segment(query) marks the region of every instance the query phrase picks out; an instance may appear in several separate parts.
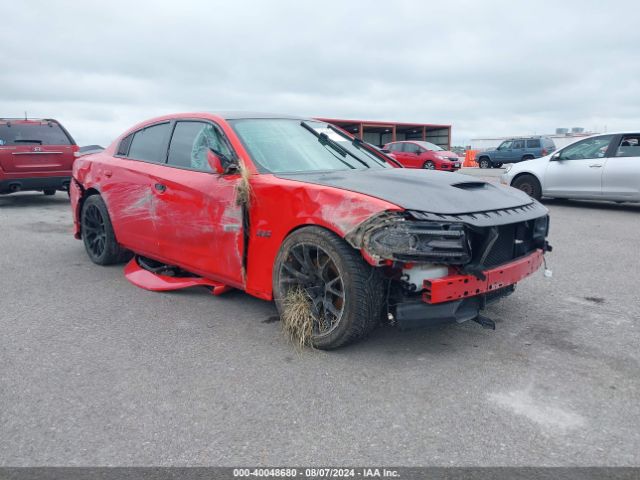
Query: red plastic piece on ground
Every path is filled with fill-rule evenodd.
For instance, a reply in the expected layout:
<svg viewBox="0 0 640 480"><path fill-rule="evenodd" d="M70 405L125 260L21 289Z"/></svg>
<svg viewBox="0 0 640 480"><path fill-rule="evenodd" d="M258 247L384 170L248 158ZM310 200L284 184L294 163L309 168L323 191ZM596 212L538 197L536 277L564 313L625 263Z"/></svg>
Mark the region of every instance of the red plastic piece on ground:
<svg viewBox="0 0 640 480"><path fill-rule="evenodd" d="M543 251L539 249L526 256L504 265L484 271L485 279L481 280L472 275L456 275L424 281L425 292L422 297L424 302L431 304L446 302L474 296L502 288L514 284L538 270L543 262Z"/></svg>
<svg viewBox="0 0 640 480"><path fill-rule="evenodd" d="M212 294L218 296L232 289L232 287L201 277L173 277L157 274L144 269L139 265L134 257L125 267L124 272L128 281L141 288L153 291L166 291L182 289L197 286L204 286L212 288Z"/></svg>

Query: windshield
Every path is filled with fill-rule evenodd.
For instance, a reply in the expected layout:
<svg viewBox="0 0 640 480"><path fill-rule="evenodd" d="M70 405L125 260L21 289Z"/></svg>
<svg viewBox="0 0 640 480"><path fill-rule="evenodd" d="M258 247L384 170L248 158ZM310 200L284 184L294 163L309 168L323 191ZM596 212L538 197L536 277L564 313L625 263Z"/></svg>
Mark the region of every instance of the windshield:
<svg viewBox="0 0 640 480"><path fill-rule="evenodd" d="M340 170L393 168L375 155L353 144L351 139L329 128L327 123L315 121L302 121L298 119L236 119L229 122L260 171L274 173L284 173Z"/></svg>
<svg viewBox="0 0 640 480"><path fill-rule="evenodd" d="M418 141L420 142L415 142L417 143L424 148L431 151L444 151L444 149L437 145L429 142L423 141Z"/></svg>

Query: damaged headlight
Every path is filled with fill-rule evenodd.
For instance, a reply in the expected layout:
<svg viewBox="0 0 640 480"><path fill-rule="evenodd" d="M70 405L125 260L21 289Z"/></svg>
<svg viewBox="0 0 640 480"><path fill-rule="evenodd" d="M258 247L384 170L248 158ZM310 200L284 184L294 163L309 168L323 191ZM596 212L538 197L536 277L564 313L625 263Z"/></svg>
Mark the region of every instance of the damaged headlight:
<svg viewBox="0 0 640 480"><path fill-rule="evenodd" d="M365 241L365 247L368 252L381 258L403 261L427 261L433 263L458 264L467 264L471 259L471 251L464 225L455 223L420 222L410 221L397 221L371 231Z"/></svg>

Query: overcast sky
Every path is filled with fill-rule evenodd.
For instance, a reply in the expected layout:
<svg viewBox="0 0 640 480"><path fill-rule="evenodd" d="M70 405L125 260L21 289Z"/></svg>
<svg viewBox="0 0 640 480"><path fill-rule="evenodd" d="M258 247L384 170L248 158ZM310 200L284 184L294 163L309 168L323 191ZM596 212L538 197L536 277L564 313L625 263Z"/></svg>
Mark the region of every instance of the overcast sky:
<svg viewBox="0 0 640 480"><path fill-rule="evenodd" d="M580 126L598 130L640 129L640 7L637 1L619 2L532 2L380 1L164 1L21 1L3 2L0 35L0 116L29 116L58 118L81 144L107 144L131 124L159 114L181 111L248 110L332 117L453 124L453 144L464 144L474 137L553 132L555 128Z"/></svg>

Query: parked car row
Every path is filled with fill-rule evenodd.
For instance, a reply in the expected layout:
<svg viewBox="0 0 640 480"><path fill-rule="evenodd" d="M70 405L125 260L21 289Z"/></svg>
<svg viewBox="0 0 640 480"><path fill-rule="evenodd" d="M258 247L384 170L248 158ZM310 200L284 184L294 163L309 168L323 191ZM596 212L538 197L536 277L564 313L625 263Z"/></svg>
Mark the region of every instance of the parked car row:
<svg viewBox="0 0 640 480"><path fill-rule="evenodd" d="M548 210L537 201L541 196L640 201L640 132L593 136L536 159L520 157L517 164L509 166L500 181L508 188L453 172L461 167L456 155L426 141L392 142L380 150L323 121L297 117L259 114L189 114L167 115L141 123L123 133L109 147L89 146L82 155L69 133L55 120L1 120L0 130L0 193L38 189L49 195L60 189L69 189L76 237L82 240L91 262L102 265L128 261L124 274L134 284L150 290L167 290L206 285L216 295L234 287L264 300L274 300L281 315L286 313L292 292L301 292L312 322L310 343L319 348L334 349L367 335L384 316L404 329L439 322L476 321L484 326L495 326L480 313L486 304L512 293L517 282L539 269L548 246ZM520 139L528 157L553 149L543 138Z"/></svg>

